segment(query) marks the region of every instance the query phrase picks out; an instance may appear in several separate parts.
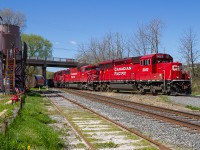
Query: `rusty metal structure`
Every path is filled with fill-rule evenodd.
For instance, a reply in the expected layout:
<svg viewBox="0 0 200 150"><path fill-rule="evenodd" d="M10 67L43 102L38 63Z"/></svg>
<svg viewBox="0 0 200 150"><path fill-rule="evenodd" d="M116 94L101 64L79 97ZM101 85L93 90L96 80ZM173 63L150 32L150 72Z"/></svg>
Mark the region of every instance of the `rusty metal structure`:
<svg viewBox="0 0 200 150"><path fill-rule="evenodd" d="M11 94L15 92L15 88L24 89L25 81L24 83L25 75L25 71L26 59L27 55L26 44L24 44L24 50L22 53L22 46L20 34L20 29L19 27L14 25L4 24L1 23L0 26L0 90L4 92L6 93L4 94Z"/></svg>

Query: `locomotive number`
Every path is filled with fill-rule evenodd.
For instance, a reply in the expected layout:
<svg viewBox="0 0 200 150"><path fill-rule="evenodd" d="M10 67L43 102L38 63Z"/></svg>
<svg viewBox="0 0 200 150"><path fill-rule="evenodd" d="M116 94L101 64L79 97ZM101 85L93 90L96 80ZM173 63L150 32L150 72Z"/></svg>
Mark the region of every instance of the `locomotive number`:
<svg viewBox="0 0 200 150"><path fill-rule="evenodd" d="M144 68L143 67L142 72L148 72L149 70L149 68Z"/></svg>

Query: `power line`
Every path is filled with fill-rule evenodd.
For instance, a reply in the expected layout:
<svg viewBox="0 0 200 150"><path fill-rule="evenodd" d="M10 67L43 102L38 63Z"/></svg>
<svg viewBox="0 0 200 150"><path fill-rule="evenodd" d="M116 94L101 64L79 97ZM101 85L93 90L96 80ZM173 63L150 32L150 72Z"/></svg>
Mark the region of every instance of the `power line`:
<svg viewBox="0 0 200 150"><path fill-rule="evenodd" d="M61 50L68 51L78 51L80 50L76 49L71 48L73 49L65 48L59 48L53 47L53 49Z"/></svg>

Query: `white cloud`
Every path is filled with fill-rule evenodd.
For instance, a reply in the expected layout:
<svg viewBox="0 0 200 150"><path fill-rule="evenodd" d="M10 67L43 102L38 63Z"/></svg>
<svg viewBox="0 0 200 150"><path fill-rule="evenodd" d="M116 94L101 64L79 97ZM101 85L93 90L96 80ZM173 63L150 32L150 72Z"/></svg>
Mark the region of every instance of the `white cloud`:
<svg viewBox="0 0 200 150"><path fill-rule="evenodd" d="M77 42L75 41L70 41L71 44L76 45L77 45Z"/></svg>

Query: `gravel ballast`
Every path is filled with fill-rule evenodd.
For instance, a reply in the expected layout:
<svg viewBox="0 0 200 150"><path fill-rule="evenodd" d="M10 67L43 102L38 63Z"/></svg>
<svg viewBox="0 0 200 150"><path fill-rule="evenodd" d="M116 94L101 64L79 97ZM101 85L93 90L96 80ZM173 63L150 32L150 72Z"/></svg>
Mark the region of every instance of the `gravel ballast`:
<svg viewBox="0 0 200 150"><path fill-rule="evenodd" d="M189 97L177 96L170 96L170 99L175 103L184 105L188 105L193 106L200 107L200 98Z"/></svg>

